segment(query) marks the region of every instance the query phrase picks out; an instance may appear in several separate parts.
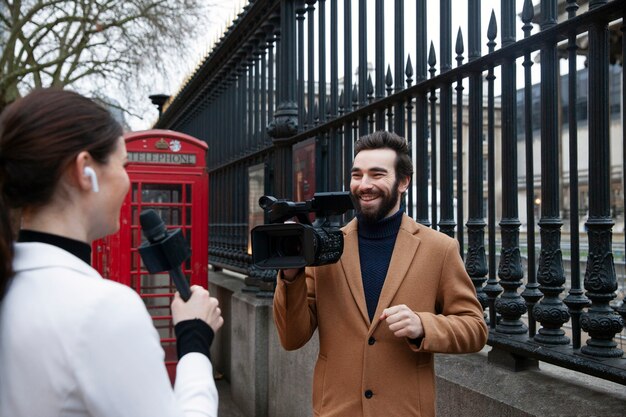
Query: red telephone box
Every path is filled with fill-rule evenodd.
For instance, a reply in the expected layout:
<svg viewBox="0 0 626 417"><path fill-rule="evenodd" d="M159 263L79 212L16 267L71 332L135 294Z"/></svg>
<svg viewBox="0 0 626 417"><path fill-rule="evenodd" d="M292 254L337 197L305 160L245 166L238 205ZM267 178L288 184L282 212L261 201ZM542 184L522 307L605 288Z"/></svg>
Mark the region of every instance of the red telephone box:
<svg viewBox="0 0 626 417"><path fill-rule="evenodd" d="M206 168L207 144L188 135L168 130L149 130L129 133L125 137L129 163L127 169L132 184L121 210L119 233L93 243L93 265L104 277L125 284L136 290L145 302L160 336L166 355L166 365L172 381L175 373L176 357L175 341L169 304L176 289L167 272L156 274L149 274L143 265L137 248L145 241L139 222L139 214L146 209L154 209L161 217L169 229L181 229L190 246L192 255L181 267L192 285L208 286L208 174Z"/></svg>

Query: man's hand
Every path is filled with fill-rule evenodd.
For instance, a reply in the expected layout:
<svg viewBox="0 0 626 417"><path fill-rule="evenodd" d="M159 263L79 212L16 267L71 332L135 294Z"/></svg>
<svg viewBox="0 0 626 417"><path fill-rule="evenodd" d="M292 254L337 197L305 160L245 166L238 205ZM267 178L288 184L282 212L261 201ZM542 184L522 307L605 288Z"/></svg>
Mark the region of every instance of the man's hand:
<svg viewBox="0 0 626 417"><path fill-rule="evenodd" d="M389 327L396 337L406 337L410 339L417 339L424 336L424 331L420 317L405 305L397 305L388 308L383 311L380 317L380 320L385 320Z"/></svg>
<svg viewBox="0 0 626 417"><path fill-rule="evenodd" d="M298 274L303 268L295 268L291 269L283 269L282 272L282 279L287 282L293 282ZM296 222L292 220L288 220L283 223L286 224L296 224Z"/></svg>
<svg viewBox="0 0 626 417"><path fill-rule="evenodd" d="M292 269L286 269L282 270L282 279L288 282L293 282L296 277L302 270L303 269L294 268Z"/></svg>

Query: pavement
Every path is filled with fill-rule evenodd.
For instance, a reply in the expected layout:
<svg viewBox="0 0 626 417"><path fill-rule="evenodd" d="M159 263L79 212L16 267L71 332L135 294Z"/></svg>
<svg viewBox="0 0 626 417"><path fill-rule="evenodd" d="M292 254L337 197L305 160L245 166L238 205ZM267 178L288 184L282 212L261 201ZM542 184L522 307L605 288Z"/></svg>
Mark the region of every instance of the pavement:
<svg viewBox="0 0 626 417"><path fill-rule="evenodd" d="M232 398L231 393L230 384L224 377L215 381L218 390L219 398L218 417L247 417L243 413L237 406Z"/></svg>

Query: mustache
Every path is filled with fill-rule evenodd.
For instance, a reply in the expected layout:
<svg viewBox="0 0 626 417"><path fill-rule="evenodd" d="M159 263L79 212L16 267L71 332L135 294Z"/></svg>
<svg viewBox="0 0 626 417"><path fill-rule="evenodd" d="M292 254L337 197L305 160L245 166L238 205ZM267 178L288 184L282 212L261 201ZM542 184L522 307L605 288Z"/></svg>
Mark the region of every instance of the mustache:
<svg viewBox="0 0 626 417"><path fill-rule="evenodd" d="M365 195L369 195L376 196L381 194L380 192L374 191L357 191L356 195L359 196Z"/></svg>

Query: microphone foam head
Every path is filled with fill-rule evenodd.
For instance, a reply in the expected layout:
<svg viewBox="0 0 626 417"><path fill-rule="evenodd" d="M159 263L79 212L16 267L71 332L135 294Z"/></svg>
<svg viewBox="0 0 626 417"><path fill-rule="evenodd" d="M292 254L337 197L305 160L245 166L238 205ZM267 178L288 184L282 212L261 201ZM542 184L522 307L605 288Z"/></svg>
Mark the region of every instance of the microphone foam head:
<svg viewBox="0 0 626 417"><path fill-rule="evenodd" d="M149 209L141 212L139 220L140 220L141 227L146 238L151 242L159 241L163 239L167 236L166 228L164 223L160 216L153 209Z"/></svg>

